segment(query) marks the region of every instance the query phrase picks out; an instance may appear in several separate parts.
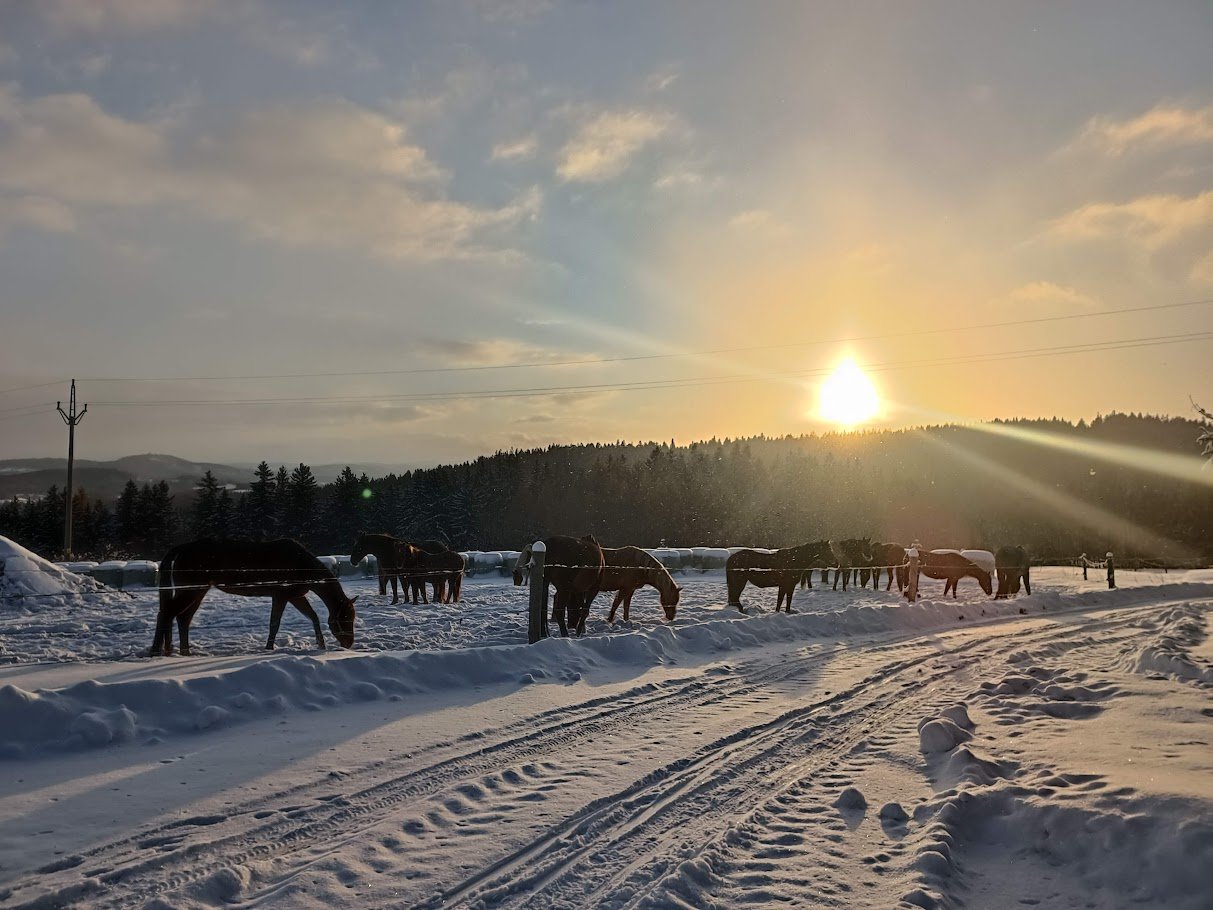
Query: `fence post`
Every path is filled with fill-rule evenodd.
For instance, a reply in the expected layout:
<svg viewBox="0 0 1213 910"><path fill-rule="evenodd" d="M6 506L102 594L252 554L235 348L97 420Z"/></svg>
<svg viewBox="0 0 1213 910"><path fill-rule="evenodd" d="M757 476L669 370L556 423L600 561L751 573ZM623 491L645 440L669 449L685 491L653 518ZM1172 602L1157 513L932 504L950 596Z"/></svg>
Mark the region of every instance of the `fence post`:
<svg viewBox="0 0 1213 910"><path fill-rule="evenodd" d="M531 546L531 559L529 563L529 601L528 642L532 644L548 636L548 595L544 568L546 552L546 545L541 541L535 541Z"/></svg>
<svg viewBox="0 0 1213 910"><path fill-rule="evenodd" d="M916 547L912 547L909 551L909 563L906 596L910 602L916 602L919 579L919 552Z"/></svg>
<svg viewBox="0 0 1213 910"><path fill-rule="evenodd" d="M1106 555L1107 581L1109 589L1116 589L1115 578L1115 567L1113 553L1109 551Z"/></svg>
<svg viewBox="0 0 1213 910"><path fill-rule="evenodd" d="M1088 561L1085 552L1078 558L1081 560L1082 564L1083 577L1084 581L1088 580Z"/></svg>

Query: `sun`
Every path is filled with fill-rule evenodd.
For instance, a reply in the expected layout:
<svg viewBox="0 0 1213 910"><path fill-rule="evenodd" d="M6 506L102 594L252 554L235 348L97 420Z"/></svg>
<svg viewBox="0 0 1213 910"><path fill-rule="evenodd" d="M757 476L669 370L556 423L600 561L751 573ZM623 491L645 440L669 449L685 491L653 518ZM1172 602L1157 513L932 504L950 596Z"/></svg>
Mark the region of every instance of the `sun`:
<svg viewBox="0 0 1213 910"><path fill-rule="evenodd" d="M818 414L822 419L849 427L868 421L880 412L880 401L875 386L852 359L847 358L822 383L819 388Z"/></svg>

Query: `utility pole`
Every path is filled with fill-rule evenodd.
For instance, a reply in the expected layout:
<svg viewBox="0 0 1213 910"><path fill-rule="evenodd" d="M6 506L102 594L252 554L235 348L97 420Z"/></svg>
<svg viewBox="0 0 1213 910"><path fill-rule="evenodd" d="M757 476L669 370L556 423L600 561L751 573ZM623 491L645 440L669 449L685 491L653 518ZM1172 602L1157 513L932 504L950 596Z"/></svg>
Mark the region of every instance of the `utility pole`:
<svg viewBox="0 0 1213 910"><path fill-rule="evenodd" d="M61 405L61 402L57 402L57 410L69 429L69 439L65 520L64 543L64 560L70 559L72 554L72 536L73 498L74 432L76 427L82 419L87 410L87 403L78 414L76 408L76 382L72 378L70 396L69 409L65 412Z"/></svg>

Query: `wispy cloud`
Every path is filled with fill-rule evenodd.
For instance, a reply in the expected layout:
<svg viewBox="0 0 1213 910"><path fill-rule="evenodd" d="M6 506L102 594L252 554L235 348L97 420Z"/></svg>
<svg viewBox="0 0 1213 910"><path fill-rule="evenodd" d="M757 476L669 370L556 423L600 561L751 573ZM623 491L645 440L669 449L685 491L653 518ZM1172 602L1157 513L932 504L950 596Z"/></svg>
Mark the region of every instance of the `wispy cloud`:
<svg viewBox="0 0 1213 910"><path fill-rule="evenodd" d="M463 258L494 252L489 234L536 217L541 200L537 189L527 190L502 207L487 208L452 200L443 193L447 177L408 136L403 125L377 112L338 99L257 110L202 134L178 122L130 120L106 111L85 94L62 94L25 100L10 90L0 95L0 190L11 198L40 200L23 219L67 226L66 212L155 207L240 225L252 235L286 245L366 249L383 257L421 259Z"/></svg>
<svg viewBox="0 0 1213 910"><path fill-rule="evenodd" d="M1176 240L1188 232L1213 225L1213 189L1192 197L1184 197L1172 194L1144 196L1122 203L1093 203L1082 206L1058 218L1050 225L1049 232L1054 236L1070 239L1117 237L1133 240L1150 249L1156 249Z"/></svg>
<svg viewBox="0 0 1213 910"><path fill-rule="evenodd" d="M492 160L505 161L513 161L527 159L533 157L538 149L538 138L532 134L519 139L497 144L492 150L491 156Z"/></svg>
<svg viewBox="0 0 1213 910"><path fill-rule="evenodd" d="M644 110L603 111L585 121L561 151L557 172L562 179L569 182L602 182L621 175L640 151L666 134L671 125L669 116Z"/></svg>
<svg viewBox="0 0 1213 910"><path fill-rule="evenodd" d="M1013 304L1038 306L1050 309L1064 308L1091 309L1097 306L1096 300L1072 287L1061 285L1048 281L1033 281L1011 291L1004 299Z"/></svg>
<svg viewBox="0 0 1213 910"><path fill-rule="evenodd" d="M1139 116L1126 119L1098 116L1090 119L1072 147L1094 149L1112 156L1119 156L1140 148L1189 145L1213 142L1213 107L1192 108L1169 104L1159 104Z"/></svg>
<svg viewBox="0 0 1213 910"><path fill-rule="evenodd" d="M132 31L146 31L187 25L217 10L221 5L213 0L39 0L37 7L48 22L57 28L85 31L117 30Z"/></svg>

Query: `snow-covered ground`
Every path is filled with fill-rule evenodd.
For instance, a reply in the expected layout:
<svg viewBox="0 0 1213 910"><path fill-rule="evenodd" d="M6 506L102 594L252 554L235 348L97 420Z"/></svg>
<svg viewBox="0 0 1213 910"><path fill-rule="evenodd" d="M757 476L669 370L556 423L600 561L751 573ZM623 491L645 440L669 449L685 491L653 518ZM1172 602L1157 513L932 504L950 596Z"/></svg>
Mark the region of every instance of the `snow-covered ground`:
<svg viewBox="0 0 1213 910"><path fill-rule="evenodd" d="M599 598L587 637L526 645L526 591L500 578L467 580L462 605L391 606L372 579L345 579L347 592L360 594L356 648L318 651L304 617L288 612L274 654L263 651L269 602L209 593L192 627L193 657L145 658L156 610L155 590L113 592L69 574L38 574L44 564L3 542L0 590L0 906L245 907L507 906L512 907L1209 907L1213 898L1213 656L1209 627L1213 572L1118 573L1119 591L1071 569L1033 570L1034 596L995 602L966 580L956 601L939 599L943 582L924 581L924 599L912 605L887 592L798 591L793 616L772 614L774 593L746 589L747 616L726 608L722 573L687 574L677 621L664 623L653 591L636 596L631 624L606 625L607 598Z"/></svg>

